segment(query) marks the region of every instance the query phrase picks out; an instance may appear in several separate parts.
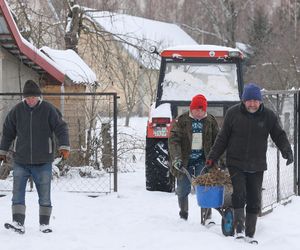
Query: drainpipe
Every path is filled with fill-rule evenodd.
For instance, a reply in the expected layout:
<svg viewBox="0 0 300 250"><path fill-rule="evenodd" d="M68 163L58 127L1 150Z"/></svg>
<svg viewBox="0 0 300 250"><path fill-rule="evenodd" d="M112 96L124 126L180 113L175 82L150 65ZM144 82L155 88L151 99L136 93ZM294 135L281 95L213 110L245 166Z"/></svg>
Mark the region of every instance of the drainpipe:
<svg viewBox="0 0 300 250"><path fill-rule="evenodd" d="M65 97L66 96L62 95L60 97L61 108L61 112L64 117L64 105L65 101L64 103L65 99ZM61 86L61 93L65 93L64 82Z"/></svg>

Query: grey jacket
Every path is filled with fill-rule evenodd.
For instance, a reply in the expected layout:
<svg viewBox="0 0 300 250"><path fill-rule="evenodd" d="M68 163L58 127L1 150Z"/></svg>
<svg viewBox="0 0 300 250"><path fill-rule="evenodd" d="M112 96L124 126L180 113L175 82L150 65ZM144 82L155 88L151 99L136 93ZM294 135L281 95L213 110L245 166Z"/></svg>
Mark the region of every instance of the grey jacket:
<svg viewBox="0 0 300 250"><path fill-rule="evenodd" d="M34 108L30 108L25 102L20 102L8 113L3 126L3 133L0 146L0 155L5 155L14 141L13 149L14 153L14 161L21 164L39 164L52 162L54 158L54 133L58 140L59 149L65 149L70 150L68 130L67 124L62 120L62 116L58 109L57 109L51 104L45 101L41 101Z"/></svg>

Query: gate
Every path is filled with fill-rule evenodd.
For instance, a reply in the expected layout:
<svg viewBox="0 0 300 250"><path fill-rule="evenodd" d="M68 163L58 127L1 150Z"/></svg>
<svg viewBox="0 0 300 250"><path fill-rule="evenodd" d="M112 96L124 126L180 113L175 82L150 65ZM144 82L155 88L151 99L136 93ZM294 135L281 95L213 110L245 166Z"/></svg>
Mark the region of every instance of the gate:
<svg viewBox="0 0 300 250"><path fill-rule="evenodd" d="M71 149L70 158L63 162L58 155L53 163L52 180L52 190L87 193L93 195L100 193L108 193L112 191L117 191L117 97L116 93L43 93L43 99L48 101L55 105L61 112L64 120L68 123ZM2 135L2 124L8 112L15 104L21 100L22 93L0 93L0 111L1 137ZM8 163L3 165L0 169L0 192L12 191L12 181L11 158ZM32 182L27 187L28 191L33 190ZM12 155L11 151L8 156Z"/></svg>
<svg viewBox="0 0 300 250"><path fill-rule="evenodd" d="M276 147L270 138L268 144L267 159L268 169L264 174L262 197L262 214L272 211L273 207L277 205L277 204L289 202L291 196L299 194L299 188L298 184L299 174L298 158L299 126L299 115L298 111L299 103L299 91L263 91L264 105L274 111L280 119L283 128L287 134L294 153L294 163L286 167L286 160L282 158L280 151Z"/></svg>

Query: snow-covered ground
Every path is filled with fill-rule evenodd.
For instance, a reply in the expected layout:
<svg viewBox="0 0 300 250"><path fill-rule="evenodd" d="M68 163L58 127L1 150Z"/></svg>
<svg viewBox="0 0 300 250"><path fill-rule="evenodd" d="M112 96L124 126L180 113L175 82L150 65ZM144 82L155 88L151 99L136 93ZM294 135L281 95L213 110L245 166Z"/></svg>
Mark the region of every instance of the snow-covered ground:
<svg viewBox="0 0 300 250"><path fill-rule="evenodd" d="M235 250L246 249L270 249L274 250L291 249L299 249L300 207L300 197L293 197L291 203L285 206L281 205L275 208L273 212L258 219L258 223L256 237L260 244L256 246L248 244L235 242L233 238L223 236L221 229L221 217L214 209L213 217L218 224L208 229L200 224L200 209L197 204L195 195L190 195L190 215L188 221L180 220L178 216L177 198L174 193L150 192L145 190L145 178L144 159L142 155L135 164L135 172L119 173L118 192L93 198L80 194L54 191L52 195L53 211L51 222L54 232L50 234L40 233L38 229L38 199L35 191L27 193L26 230L25 235L19 235L0 227L0 241L1 249L10 250L20 249L25 250L54 250L69 250L94 249L119 250L123 249L134 250L158 250L209 249ZM11 193L0 199L0 226L11 219ZM145 133L144 120L136 120L130 124L140 127L132 130L141 133Z"/></svg>

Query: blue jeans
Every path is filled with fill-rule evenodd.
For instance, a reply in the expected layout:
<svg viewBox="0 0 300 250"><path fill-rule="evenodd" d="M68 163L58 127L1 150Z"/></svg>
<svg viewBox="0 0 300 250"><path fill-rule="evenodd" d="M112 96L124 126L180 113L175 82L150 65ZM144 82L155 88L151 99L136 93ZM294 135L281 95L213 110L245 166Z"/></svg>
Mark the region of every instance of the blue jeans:
<svg viewBox="0 0 300 250"><path fill-rule="evenodd" d="M51 187L52 167L52 163L47 163L39 165L26 165L20 164L13 162L13 190L12 205L25 205L25 195L26 187L29 177L32 176L34 182L38 193L39 199L39 205L46 207L51 207L51 199L50 195Z"/></svg>
<svg viewBox="0 0 300 250"><path fill-rule="evenodd" d="M191 184L189 180L185 174L181 174L177 179L177 187L176 192L178 196L178 198L183 198L188 196L191 191ZM192 175L196 176L200 175L201 172L204 166L204 161L202 164L198 164L195 166L188 166L188 172Z"/></svg>

